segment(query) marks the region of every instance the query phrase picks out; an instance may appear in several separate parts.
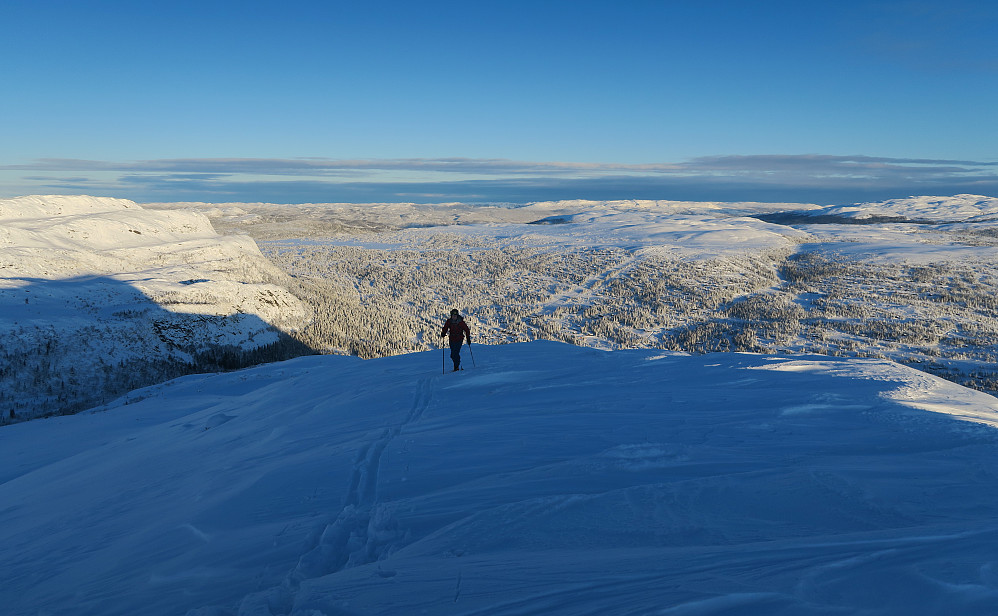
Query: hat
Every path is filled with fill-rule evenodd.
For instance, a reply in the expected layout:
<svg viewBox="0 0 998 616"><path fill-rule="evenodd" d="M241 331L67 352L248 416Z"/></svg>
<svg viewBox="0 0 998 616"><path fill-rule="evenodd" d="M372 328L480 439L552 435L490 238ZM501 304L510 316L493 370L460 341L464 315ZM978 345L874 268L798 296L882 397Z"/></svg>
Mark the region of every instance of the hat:
<svg viewBox="0 0 998 616"><path fill-rule="evenodd" d="M456 309L452 309L450 312L451 315L458 315L459 313L458 309L454 308Z"/></svg>

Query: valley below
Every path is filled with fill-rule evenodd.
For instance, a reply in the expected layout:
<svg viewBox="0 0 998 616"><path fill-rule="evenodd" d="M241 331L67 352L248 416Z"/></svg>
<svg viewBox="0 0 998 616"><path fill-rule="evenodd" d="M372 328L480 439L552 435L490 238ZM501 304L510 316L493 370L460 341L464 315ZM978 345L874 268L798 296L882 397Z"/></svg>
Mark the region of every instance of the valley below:
<svg viewBox="0 0 998 616"><path fill-rule="evenodd" d="M805 353L891 359L985 392L998 392L998 200L961 194L954 197L920 197L847 207L821 207L809 204L555 201L522 206L410 205L406 204L285 206L257 204L197 205L220 230L251 235L273 263L291 276L290 290L313 308L315 319L298 334L304 343L323 352L347 353L369 358L438 348L438 327L453 306L465 313L478 341L495 344L545 339L604 349L649 348L696 353L721 351L778 354Z"/></svg>

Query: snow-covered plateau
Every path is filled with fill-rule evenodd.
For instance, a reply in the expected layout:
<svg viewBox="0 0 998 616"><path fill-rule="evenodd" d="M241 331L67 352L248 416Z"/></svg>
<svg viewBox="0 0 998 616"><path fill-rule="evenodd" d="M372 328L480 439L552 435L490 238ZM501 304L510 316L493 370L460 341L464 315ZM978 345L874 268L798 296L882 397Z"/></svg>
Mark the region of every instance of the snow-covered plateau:
<svg viewBox="0 0 998 616"><path fill-rule="evenodd" d="M308 309L280 283L287 277L262 255L248 236L219 236L204 215L193 211L148 210L126 200L85 197L42 196L0 200L0 406L4 420L77 410L98 404L112 396L180 374L245 364L251 352L296 345L281 331L301 328L310 316Z"/></svg>

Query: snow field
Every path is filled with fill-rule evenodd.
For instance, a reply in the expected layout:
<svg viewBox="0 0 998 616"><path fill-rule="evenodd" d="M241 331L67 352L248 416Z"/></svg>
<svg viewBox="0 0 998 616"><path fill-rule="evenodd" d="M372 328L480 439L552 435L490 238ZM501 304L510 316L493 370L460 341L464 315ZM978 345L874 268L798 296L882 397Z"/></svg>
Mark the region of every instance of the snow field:
<svg viewBox="0 0 998 616"><path fill-rule="evenodd" d="M0 430L0 568L9 573L0 597L4 613L241 615L428 614L934 614L943 608L967 615L990 614L998 598L995 512L998 478L990 462L998 451L998 400L887 361L719 353L693 357L647 350L606 352L549 342L475 347L478 369L440 375L438 351L365 361L342 357L311 357L219 375L189 376L136 392L96 412L13 425Z"/></svg>

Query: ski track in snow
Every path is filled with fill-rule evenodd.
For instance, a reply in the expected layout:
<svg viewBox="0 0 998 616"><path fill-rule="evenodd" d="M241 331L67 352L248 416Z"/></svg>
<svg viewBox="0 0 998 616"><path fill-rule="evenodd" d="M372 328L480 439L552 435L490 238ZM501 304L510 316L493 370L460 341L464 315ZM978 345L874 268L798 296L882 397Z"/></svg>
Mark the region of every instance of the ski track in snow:
<svg viewBox="0 0 998 616"><path fill-rule="evenodd" d="M583 281L560 293L554 294L545 300L543 306L545 312L550 312L559 307L575 304L591 304L594 289L607 281L624 275L644 260L632 252L617 265L590 275Z"/></svg>
<svg viewBox="0 0 998 616"><path fill-rule="evenodd" d="M343 501L343 506L317 534L317 538L303 554L281 588L251 595L242 602L239 614L277 615L290 612L298 589L304 581L333 574L346 569L376 562L391 554L397 542L402 539L389 507L379 502L379 475L385 450L412 424L419 421L430 404L433 396L433 380L425 378L419 380L411 408L401 422L393 427L384 429L376 439L365 444L358 453ZM274 596L281 598L275 603Z"/></svg>

